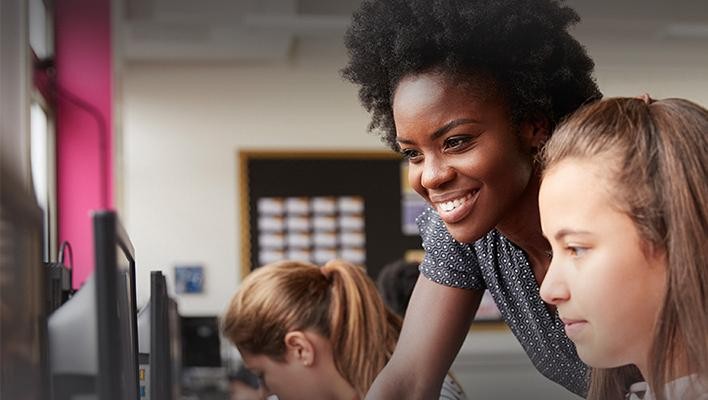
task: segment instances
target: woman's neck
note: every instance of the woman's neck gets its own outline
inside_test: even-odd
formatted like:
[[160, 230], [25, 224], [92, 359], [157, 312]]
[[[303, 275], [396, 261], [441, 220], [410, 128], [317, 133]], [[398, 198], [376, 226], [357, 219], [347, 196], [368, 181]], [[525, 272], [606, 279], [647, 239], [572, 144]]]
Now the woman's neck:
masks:
[[538, 196], [540, 185], [540, 175], [534, 171], [529, 183], [513, 209], [495, 226], [505, 237], [518, 246], [526, 253], [537, 281], [540, 286], [550, 263], [550, 245], [542, 233], [539, 213]]

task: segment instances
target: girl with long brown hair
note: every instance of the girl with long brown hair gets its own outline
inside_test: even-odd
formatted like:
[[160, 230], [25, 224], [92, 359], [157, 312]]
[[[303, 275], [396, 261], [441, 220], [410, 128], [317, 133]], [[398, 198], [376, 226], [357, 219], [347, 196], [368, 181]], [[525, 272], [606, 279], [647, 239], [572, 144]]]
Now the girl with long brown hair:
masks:
[[546, 145], [543, 155], [545, 170], [539, 197], [542, 228], [553, 249], [553, 258], [541, 287], [541, 298], [556, 307], [569, 338], [575, 343], [580, 358], [592, 367], [589, 399], [708, 399], [708, 198], [708, 111], [699, 105], [682, 99], [653, 100], [645, 98], [617, 98], [604, 100], [584, 107], [559, 127]]
[[[340, 260], [334, 260], [321, 267], [308, 263], [293, 261], [283, 261], [260, 267], [246, 277], [231, 301], [223, 320], [223, 333], [238, 349], [246, 366], [259, 376], [267, 391], [278, 396], [280, 400], [297, 398], [310, 399], [339, 399], [348, 400], [362, 398], [377, 375], [393, 353], [401, 326], [401, 319], [384, 305], [375, 285], [363, 269]], [[461, 389], [451, 379], [447, 379], [442, 393], [452, 399], [464, 398]]]

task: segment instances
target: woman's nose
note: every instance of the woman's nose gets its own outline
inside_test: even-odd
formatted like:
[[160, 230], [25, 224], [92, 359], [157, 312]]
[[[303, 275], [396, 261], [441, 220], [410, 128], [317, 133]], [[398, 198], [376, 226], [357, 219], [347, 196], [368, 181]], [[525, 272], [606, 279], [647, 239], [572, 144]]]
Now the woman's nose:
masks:
[[424, 160], [423, 170], [421, 178], [421, 185], [427, 189], [435, 189], [447, 182], [453, 179], [455, 173], [452, 167], [438, 157], [429, 157]]

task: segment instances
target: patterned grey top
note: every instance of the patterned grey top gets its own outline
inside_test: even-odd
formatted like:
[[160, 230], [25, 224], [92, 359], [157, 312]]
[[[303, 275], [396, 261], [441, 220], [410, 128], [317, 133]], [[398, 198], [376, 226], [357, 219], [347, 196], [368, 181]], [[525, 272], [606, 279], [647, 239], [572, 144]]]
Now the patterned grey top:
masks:
[[429, 207], [416, 219], [422, 237], [425, 257], [420, 267], [421, 273], [432, 281], [447, 286], [466, 289], [489, 290], [503, 318], [526, 352], [533, 364], [543, 375], [582, 397], [587, 394], [587, 366], [579, 359], [574, 345], [565, 334], [563, 324], [555, 313], [551, 314], [540, 297], [539, 288], [525, 253], [517, 246], [497, 231], [493, 230], [472, 244], [463, 244], [454, 240], [436, 212]]

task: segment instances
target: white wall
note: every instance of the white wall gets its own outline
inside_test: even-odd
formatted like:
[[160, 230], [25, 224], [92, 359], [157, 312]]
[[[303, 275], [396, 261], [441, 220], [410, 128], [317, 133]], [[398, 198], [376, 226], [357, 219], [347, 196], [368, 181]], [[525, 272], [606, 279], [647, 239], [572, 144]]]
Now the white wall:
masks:
[[359, 105], [355, 87], [343, 81], [337, 72], [345, 63], [343, 51], [332, 53], [331, 47], [315, 42], [297, 47], [298, 56], [288, 63], [241, 65], [223, 63], [216, 65], [195, 64], [187, 65], [128, 65], [124, 71], [124, 206], [122, 210], [126, 227], [134, 243], [139, 264], [138, 279], [139, 302], [143, 302], [149, 290], [149, 269], [164, 269], [170, 281], [174, 264], [202, 263], [206, 271], [205, 294], [184, 296], [178, 300], [183, 314], [212, 314], [221, 312], [228, 298], [234, 291], [239, 278], [240, 248], [236, 159], [238, 151], [245, 148], [300, 149], [384, 149], [377, 136], [365, 133], [369, 118]]
[[[708, 37], [698, 40], [689, 40], [661, 39], [648, 32], [646, 37], [636, 37], [623, 32], [611, 31], [604, 34], [592, 34], [579, 28], [579, 38], [586, 46], [596, 65], [595, 72], [598, 84], [606, 97], [617, 96], [635, 96], [647, 92], [654, 98], [681, 97], [691, 100], [708, 107]], [[589, 38], [583, 40], [584, 35]]]

